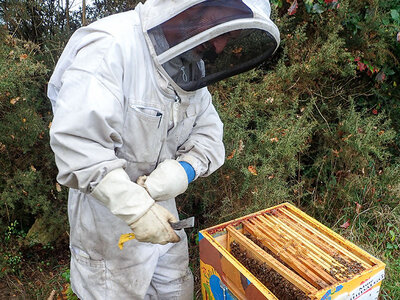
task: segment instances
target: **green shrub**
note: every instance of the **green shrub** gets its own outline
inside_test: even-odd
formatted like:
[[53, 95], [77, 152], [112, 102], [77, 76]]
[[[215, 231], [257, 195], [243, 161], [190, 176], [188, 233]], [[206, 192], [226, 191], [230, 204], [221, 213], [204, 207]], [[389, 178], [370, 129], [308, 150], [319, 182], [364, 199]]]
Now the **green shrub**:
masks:
[[32, 43], [13, 38], [1, 31], [0, 54], [0, 106], [1, 110], [0, 135], [0, 216], [0, 234], [3, 235], [9, 225], [17, 219], [20, 229], [26, 232], [37, 218], [42, 217], [50, 225], [66, 223], [65, 210], [65, 194], [56, 183], [55, 178], [57, 174], [52, 153], [49, 145], [48, 130], [51, 120], [50, 105], [44, 94], [48, 70], [42, 63], [35, 58], [40, 52], [39, 47]]

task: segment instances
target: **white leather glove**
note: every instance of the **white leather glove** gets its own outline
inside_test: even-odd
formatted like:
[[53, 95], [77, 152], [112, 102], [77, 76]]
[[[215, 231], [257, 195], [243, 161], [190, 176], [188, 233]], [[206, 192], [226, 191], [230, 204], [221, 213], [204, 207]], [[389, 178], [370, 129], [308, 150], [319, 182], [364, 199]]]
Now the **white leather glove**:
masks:
[[177, 222], [177, 219], [166, 209], [158, 204], [154, 204], [144, 215], [135, 222], [130, 225], [131, 228], [137, 240], [143, 242], [149, 242], [155, 244], [160, 244], [175, 243], [180, 241], [179, 237], [172, 228], [170, 224], [172, 222]]
[[186, 191], [188, 184], [188, 178], [185, 170], [177, 160], [167, 159], [158, 165], [156, 169], [148, 176], [140, 176], [137, 181], [137, 183], [145, 188], [153, 199], [157, 201], [167, 200], [173, 198]]
[[115, 215], [124, 220], [127, 224], [131, 224], [136, 221], [146, 213], [155, 202], [150, 196], [144, 188], [133, 182], [132, 182], [127, 174], [121, 167], [108, 173], [97, 185], [94, 189], [91, 194], [93, 196], [107, 207]]
[[137, 184], [131, 181], [126, 172], [121, 167], [110, 172], [100, 181], [91, 194], [93, 196], [107, 207], [112, 213], [126, 222], [130, 226], [138, 241], [165, 244], [169, 242], [178, 242], [180, 239], [169, 224], [169, 222], [177, 222], [176, 218], [166, 209], [156, 204], [145, 189]]

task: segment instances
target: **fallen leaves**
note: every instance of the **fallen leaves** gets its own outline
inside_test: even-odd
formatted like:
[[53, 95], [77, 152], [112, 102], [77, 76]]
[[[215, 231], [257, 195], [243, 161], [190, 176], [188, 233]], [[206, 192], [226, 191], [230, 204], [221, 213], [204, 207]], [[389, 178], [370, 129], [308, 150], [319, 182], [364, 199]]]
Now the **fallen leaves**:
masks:
[[232, 149], [234, 150], [227, 156], [227, 160], [229, 160], [233, 158], [236, 152], [236, 149]]
[[236, 154], [241, 154], [244, 149], [244, 144], [242, 140], [239, 140], [239, 144], [237, 149], [233, 149], [231, 153], [227, 156], [227, 160], [228, 160], [232, 159], [235, 155]]
[[347, 229], [350, 225], [350, 221], [349, 218], [346, 222], [339, 226], [342, 228]]
[[257, 176], [258, 174], [255, 166], [254, 165], [250, 165], [249, 167], [248, 165], [248, 170], [252, 175]]
[[70, 288], [70, 285], [68, 283], [64, 283], [66, 284], [63, 284], [63, 288], [61, 292], [61, 294], [57, 295], [57, 300], [65, 300], [69, 299], [68, 292]]
[[21, 54], [19, 58], [20, 60], [21, 61], [22, 61], [28, 58], [28, 55], [26, 54]]
[[20, 97], [15, 97], [17, 98], [13, 98], [10, 100], [10, 104], [15, 105], [20, 99]]

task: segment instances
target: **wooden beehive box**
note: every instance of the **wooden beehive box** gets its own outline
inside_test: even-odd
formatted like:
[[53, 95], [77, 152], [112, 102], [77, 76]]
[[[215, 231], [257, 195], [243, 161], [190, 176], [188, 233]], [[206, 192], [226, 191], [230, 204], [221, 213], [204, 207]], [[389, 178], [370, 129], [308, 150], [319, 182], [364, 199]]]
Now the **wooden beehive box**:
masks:
[[202, 293], [204, 299], [247, 299], [251, 300], [266, 299], [294, 300], [299, 299], [373, 300], [378, 299], [380, 286], [384, 276], [385, 264], [334, 232], [289, 203], [285, 203], [280, 205], [200, 231], [199, 238]]

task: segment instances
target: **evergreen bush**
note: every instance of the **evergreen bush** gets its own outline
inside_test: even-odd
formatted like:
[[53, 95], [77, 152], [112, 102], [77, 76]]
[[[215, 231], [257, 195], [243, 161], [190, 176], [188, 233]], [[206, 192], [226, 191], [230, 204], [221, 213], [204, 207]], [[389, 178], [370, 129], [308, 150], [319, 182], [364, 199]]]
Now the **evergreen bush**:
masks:
[[[0, 85], [0, 114], [1, 118], [0, 129], [0, 237], [7, 233], [11, 225], [18, 226], [18, 232], [27, 232], [37, 218], [42, 218], [48, 229], [55, 226], [66, 229], [66, 206], [65, 188], [61, 188], [55, 181], [57, 172], [55, 167], [53, 155], [49, 146], [48, 130], [51, 123], [50, 103], [45, 96], [45, 88], [48, 71], [45, 65], [35, 58], [40, 52], [39, 47], [33, 43], [14, 38], [2, 31], [0, 35], [0, 72], [1, 76]], [[15, 236], [11, 235], [5, 244], [1, 243], [0, 248], [6, 247], [9, 252], [12, 248], [16, 254], [20, 251], [21, 244], [15, 244], [21, 235]]]

